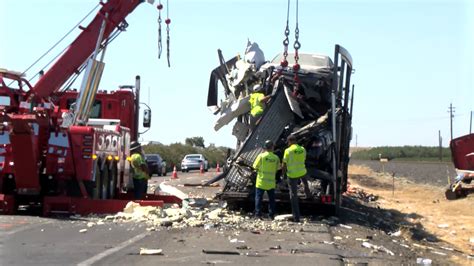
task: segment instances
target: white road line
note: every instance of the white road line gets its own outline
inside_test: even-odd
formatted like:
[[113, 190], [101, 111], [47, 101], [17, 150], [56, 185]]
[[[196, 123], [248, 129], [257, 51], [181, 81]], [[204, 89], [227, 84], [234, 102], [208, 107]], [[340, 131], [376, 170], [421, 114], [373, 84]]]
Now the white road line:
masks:
[[12, 230], [4, 232], [0, 232], [0, 237], [13, 235], [13, 234], [30, 229], [44, 225], [52, 223], [52, 221], [48, 221], [46, 222], [38, 223], [34, 224], [26, 225]]
[[143, 233], [123, 242], [117, 246], [113, 248], [108, 249], [84, 261], [77, 264], [79, 266], [88, 266], [124, 248], [142, 239], [148, 235], [149, 235], [149, 232], [145, 232]]

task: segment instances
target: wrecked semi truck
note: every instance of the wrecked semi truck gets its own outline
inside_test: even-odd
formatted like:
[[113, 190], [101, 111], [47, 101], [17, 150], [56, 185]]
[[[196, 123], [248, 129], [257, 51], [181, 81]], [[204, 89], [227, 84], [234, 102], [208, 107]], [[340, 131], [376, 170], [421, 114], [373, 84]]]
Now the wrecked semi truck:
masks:
[[[235, 119], [232, 133], [237, 139], [236, 151], [229, 156], [223, 173], [213, 181], [224, 178], [225, 184], [219, 197], [231, 206], [239, 208], [253, 204], [255, 187], [256, 172], [252, 169], [252, 165], [257, 156], [263, 151], [263, 145], [266, 140], [275, 142], [275, 152], [281, 159], [287, 146], [286, 140], [289, 135], [295, 136], [299, 144], [307, 149], [306, 165], [312, 198], [305, 197], [301, 187], [299, 193], [300, 203], [310, 209], [319, 204], [329, 205], [336, 213], [341, 204], [341, 194], [346, 191], [349, 159], [349, 148], [352, 131], [351, 125], [354, 87], [350, 84], [353, 67], [351, 55], [340, 45], [335, 46], [334, 62], [329, 56], [314, 54], [299, 54], [299, 68], [292, 67], [295, 63], [293, 54], [288, 54], [289, 67], [282, 67], [280, 63], [284, 58], [283, 54], [277, 55], [272, 61], [264, 63], [263, 54], [256, 45], [249, 43], [244, 58], [235, 57], [225, 62], [220, 49], [219, 54], [220, 66], [215, 69], [211, 73], [207, 105], [219, 116], [214, 128], [218, 130]], [[255, 87], [263, 87], [263, 93], [271, 96], [257, 125], [250, 125], [250, 112], [249, 96]], [[288, 184], [285, 177], [280, 177], [280, 171], [277, 176], [276, 200], [281, 203], [289, 202]], [[218, 104], [218, 87], [219, 80], [224, 90], [224, 96]]]

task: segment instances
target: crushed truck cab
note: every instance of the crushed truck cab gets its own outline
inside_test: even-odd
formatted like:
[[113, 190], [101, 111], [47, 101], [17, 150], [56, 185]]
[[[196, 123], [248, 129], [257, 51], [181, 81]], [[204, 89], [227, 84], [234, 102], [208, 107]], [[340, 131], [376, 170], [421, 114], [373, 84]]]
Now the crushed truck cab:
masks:
[[[221, 65], [212, 71], [207, 101], [208, 105], [218, 116], [215, 128], [217, 130], [234, 120], [233, 133], [237, 140], [235, 153], [228, 158], [224, 173], [218, 177], [225, 179], [225, 185], [220, 197], [236, 207], [253, 202], [256, 174], [251, 166], [256, 158], [263, 150], [263, 145], [266, 140], [275, 142], [275, 153], [281, 158], [286, 147], [286, 138], [291, 135], [295, 136], [299, 144], [307, 149], [306, 165], [313, 199], [306, 199], [301, 190], [299, 199], [313, 207], [318, 204], [330, 205], [336, 212], [340, 206], [342, 193], [346, 191], [349, 159], [349, 148], [352, 132], [351, 123], [352, 119], [353, 87], [351, 87], [351, 75], [353, 71], [352, 57], [342, 46], [336, 45], [333, 60], [325, 55], [299, 53], [300, 69], [294, 72], [293, 54], [288, 55], [289, 67], [281, 67], [282, 55], [278, 55], [270, 62], [258, 67], [249, 60], [244, 61], [237, 57], [226, 62], [219, 50]], [[263, 94], [271, 96], [258, 123], [252, 128], [247, 100], [255, 85], [263, 86]], [[276, 197], [279, 202], [289, 201], [287, 181], [277, 173], [277, 182]], [[218, 106], [218, 87], [219, 80], [224, 90], [224, 96]]]

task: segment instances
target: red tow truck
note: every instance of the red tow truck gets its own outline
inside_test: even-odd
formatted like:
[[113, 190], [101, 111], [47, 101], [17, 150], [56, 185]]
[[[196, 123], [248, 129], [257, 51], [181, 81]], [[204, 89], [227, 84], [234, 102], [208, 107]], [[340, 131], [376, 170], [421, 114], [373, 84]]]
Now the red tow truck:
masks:
[[[0, 213], [10, 214], [15, 212], [19, 206], [38, 205], [42, 207], [44, 216], [54, 212], [63, 212], [80, 214], [97, 213], [113, 213], [121, 210], [132, 197], [131, 188], [131, 171], [128, 159], [130, 155], [130, 143], [138, 139], [140, 77], [137, 76], [135, 86], [124, 86], [113, 92], [98, 91], [99, 82], [105, 65], [103, 61], [106, 46], [117, 32], [125, 30], [127, 24], [125, 19], [143, 0], [110, 0], [106, 2], [100, 2], [101, 7], [97, 14], [87, 27], [81, 27], [82, 31], [61, 56], [39, 79], [33, 87], [21, 74], [0, 68]], [[161, 206], [165, 203], [180, 203], [179, 199], [173, 196], [148, 194], [145, 200], [137, 201], [143, 205]], [[86, 69], [80, 91], [60, 89], [68, 79], [82, 69]], [[145, 110], [143, 125], [149, 128], [151, 120], [151, 110]]]

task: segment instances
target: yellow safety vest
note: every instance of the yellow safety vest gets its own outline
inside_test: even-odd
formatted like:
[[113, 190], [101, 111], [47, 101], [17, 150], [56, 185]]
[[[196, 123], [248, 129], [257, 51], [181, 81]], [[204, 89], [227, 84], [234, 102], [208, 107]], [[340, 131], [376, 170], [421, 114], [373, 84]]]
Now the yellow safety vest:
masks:
[[285, 150], [283, 160], [287, 167], [287, 176], [291, 178], [299, 178], [305, 175], [307, 171], [305, 166], [306, 152], [305, 148], [297, 144], [293, 144]]
[[132, 178], [139, 179], [148, 179], [151, 177], [141, 169], [141, 165], [144, 164], [146, 164], [146, 162], [140, 153], [136, 153], [131, 156], [131, 165], [134, 171], [134, 177]]
[[271, 152], [267, 151], [258, 155], [252, 167], [257, 170], [256, 187], [265, 190], [270, 190], [275, 188], [276, 184], [275, 176], [280, 164], [280, 160], [278, 156]]
[[255, 92], [250, 95], [250, 99], [249, 100], [251, 108], [251, 112], [250, 110], [251, 115], [255, 117], [256, 116], [262, 114], [264, 110], [264, 106], [262, 102], [262, 99], [265, 97], [263, 93], [259, 93]]

